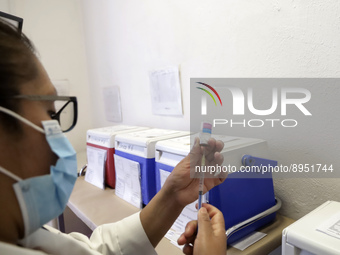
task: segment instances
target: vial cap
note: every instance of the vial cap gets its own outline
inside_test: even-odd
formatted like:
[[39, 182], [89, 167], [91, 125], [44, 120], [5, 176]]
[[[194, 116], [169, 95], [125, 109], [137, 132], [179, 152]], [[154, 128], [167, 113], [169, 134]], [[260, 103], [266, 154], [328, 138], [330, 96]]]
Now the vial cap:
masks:
[[202, 122], [201, 125], [201, 131], [199, 136], [200, 140], [200, 145], [206, 145], [208, 144], [208, 140], [210, 139], [212, 131], [212, 124], [211, 124], [208, 122]]

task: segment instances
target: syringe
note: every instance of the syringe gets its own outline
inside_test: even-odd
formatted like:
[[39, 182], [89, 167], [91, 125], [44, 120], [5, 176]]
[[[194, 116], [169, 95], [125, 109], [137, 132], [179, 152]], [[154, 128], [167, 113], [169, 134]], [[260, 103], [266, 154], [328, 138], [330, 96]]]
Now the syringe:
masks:
[[205, 164], [205, 148], [208, 144], [208, 140], [210, 139], [211, 135], [212, 126], [210, 123], [206, 122], [202, 122], [201, 127], [201, 131], [199, 135], [200, 139], [200, 146], [202, 146], [203, 152], [202, 158], [201, 161], [201, 169], [199, 183], [199, 193], [198, 204], [198, 208], [199, 210], [202, 206], [202, 204], [204, 185], [204, 171], [203, 171]]

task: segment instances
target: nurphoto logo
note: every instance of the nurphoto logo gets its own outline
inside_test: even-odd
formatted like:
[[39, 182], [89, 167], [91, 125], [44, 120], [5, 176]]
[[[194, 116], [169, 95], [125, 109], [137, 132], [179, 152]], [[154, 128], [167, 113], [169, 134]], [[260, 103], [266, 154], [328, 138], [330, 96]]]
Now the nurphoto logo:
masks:
[[[254, 106], [254, 100], [261, 101], [261, 93], [255, 96], [253, 92], [253, 88], [249, 87], [243, 90], [237, 87], [227, 86], [219, 87], [219, 92], [211, 85], [201, 82], [196, 82], [204, 87], [196, 87], [204, 92], [201, 96], [201, 115], [206, 115], [217, 110], [214, 106], [208, 110], [207, 100], [213, 100], [215, 106], [227, 107], [232, 109], [232, 116], [246, 116], [246, 111], [258, 118], [245, 119], [238, 121], [232, 119], [218, 118], [213, 118], [213, 126], [220, 125], [224, 125], [228, 124], [232, 127], [236, 125], [246, 127], [261, 127], [266, 125], [271, 125], [271, 127], [275, 127], [275, 125], [280, 123], [282, 127], [296, 127], [299, 122], [295, 119], [286, 119], [270, 118], [271, 115], [278, 114], [282, 117], [287, 116], [287, 106], [290, 106], [290, 111], [300, 111], [305, 116], [312, 116], [312, 114], [305, 105], [310, 101], [312, 96], [310, 91], [304, 88], [294, 87], [268, 88], [265, 92], [271, 94], [271, 99], [269, 105], [266, 109], [259, 109]], [[229, 102], [228, 100], [223, 106], [221, 98], [226, 94], [233, 99]], [[219, 105], [215, 98], [219, 99]], [[206, 96], [210, 95], [210, 99]]]
[[[206, 95], [202, 95], [202, 98], [201, 103], [202, 101], [201, 113], [202, 115], [206, 115], [207, 113], [207, 100]], [[196, 82], [208, 88], [216, 95], [219, 100], [221, 106], [222, 106], [222, 102], [220, 97], [216, 90], [211, 86], [205, 83], [200, 82]], [[217, 105], [216, 101], [213, 95], [207, 89], [199, 87], [195, 87], [198, 89], [200, 89], [207, 93], [210, 96], [214, 102], [217, 107]]]

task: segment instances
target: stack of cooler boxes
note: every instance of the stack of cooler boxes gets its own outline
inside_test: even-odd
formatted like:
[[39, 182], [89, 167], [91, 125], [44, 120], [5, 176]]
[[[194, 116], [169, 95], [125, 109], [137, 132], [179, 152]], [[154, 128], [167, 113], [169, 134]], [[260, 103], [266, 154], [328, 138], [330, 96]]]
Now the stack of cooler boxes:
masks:
[[[224, 214], [226, 229], [227, 229], [260, 213], [274, 206], [276, 203], [274, 194], [273, 183], [270, 173], [265, 176], [256, 176], [252, 173], [240, 172], [230, 174], [224, 183], [212, 189], [209, 193], [207, 198], [208, 202], [221, 210]], [[223, 154], [224, 158], [223, 166], [235, 166], [239, 170], [242, 165], [242, 157], [245, 155], [251, 155], [255, 157], [268, 158], [268, 149], [265, 140], [225, 136], [221, 135], [212, 135], [216, 140], [220, 140], [224, 142], [224, 148], [221, 153]], [[167, 175], [165, 172], [171, 172], [178, 162], [186, 156], [190, 150], [190, 136], [156, 142], [156, 181], [157, 190], [159, 190]], [[231, 243], [250, 233], [256, 229], [271, 221], [276, 217], [274, 213], [232, 234], [228, 239], [228, 243]], [[192, 204], [182, 212], [189, 215], [188, 211], [193, 211]], [[187, 224], [182, 222], [179, 225], [185, 226]], [[188, 217], [187, 221], [193, 220]], [[275, 164], [275, 160], [270, 163]]]
[[190, 132], [161, 129], [154, 128], [147, 130], [127, 133], [125, 134], [120, 134], [115, 137], [115, 153], [116, 155], [139, 163], [140, 167], [141, 177], [141, 185], [142, 201], [144, 205], [148, 204], [153, 197], [156, 193], [155, 166], [155, 143], [162, 140], [169, 139], [189, 135]]
[[142, 127], [123, 125], [117, 125], [113, 126], [88, 130], [87, 133], [87, 147], [102, 149], [107, 151], [107, 154], [105, 166], [105, 184], [111, 188], [115, 188], [115, 167], [114, 163], [115, 145], [115, 135], [120, 134], [131, 132], [145, 130], [149, 128], [145, 127]]

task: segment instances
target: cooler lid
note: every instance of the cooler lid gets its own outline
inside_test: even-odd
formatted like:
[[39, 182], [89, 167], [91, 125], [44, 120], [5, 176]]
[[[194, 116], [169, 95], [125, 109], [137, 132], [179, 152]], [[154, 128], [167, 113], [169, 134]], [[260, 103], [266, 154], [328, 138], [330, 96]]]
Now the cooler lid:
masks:
[[[340, 217], [340, 203], [333, 201], [328, 201], [323, 204], [297, 221], [292, 224], [283, 230], [283, 239], [285, 242], [304, 250], [312, 252], [316, 254], [338, 254], [340, 245], [340, 239], [329, 235], [325, 233], [320, 231], [321, 226], [327, 224], [328, 221], [335, 217]], [[332, 221], [329, 228], [335, 227], [340, 234], [340, 218], [338, 222], [335, 218], [334, 223], [334, 227]]]
[[[172, 153], [185, 156], [189, 153], [195, 138], [198, 137], [198, 134], [191, 135], [160, 141], [156, 142], [156, 150]], [[221, 153], [235, 149], [251, 145], [260, 142], [264, 142], [264, 140], [248, 138], [235, 137], [231, 136], [221, 135], [212, 134], [211, 137], [217, 140], [221, 140], [224, 144], [224, 148]]]
[[155, 158], [155, 145], [157, 141], [174, 138], [175, 137], [187, 136], [190, 133], [186, 131], [181, 131], [161, 129], [154, 128], [152, 129], [124, 134], [120, 134], [116, 136], [115, 141], [115, 145], [116, 149], [130, 154], [147, 158]]
[[101, 128], [91, 129], [87, 131], [87, 143], [91, 143], [97, 145], [106, 147], [110, 148], [114, 148], [115, 144], [115, 136], [118, 134], [122, 134], [131, 132], [145, 130], [149, 128], [145, 127], [134, 126], [124, 125], [114, 125], [116, 126], [103, 127]]
[[179, 137], [166, 140], [159, 141], [157, 142], [155, 147], [156, 149], [157, 150], [165, 152], [169, 152], [175, 154], [186, 156], [190, 151], [191, 145], [191, 137], [190, 135], [186, 135], [188, 136]]
[[116, 136], [116, 141], [128, 143], [130, 144], [143, 146], [147, 147], [151, 144], [155, 144], [158, 141], [172, 138], [182, 136], [188, 135], [190, 133], [186, 131], [171, 130], [165, 129], [152, 128], [150, 129], [144, 130], [142, 131], [132, 132], [124, 134], [120, 134]]

